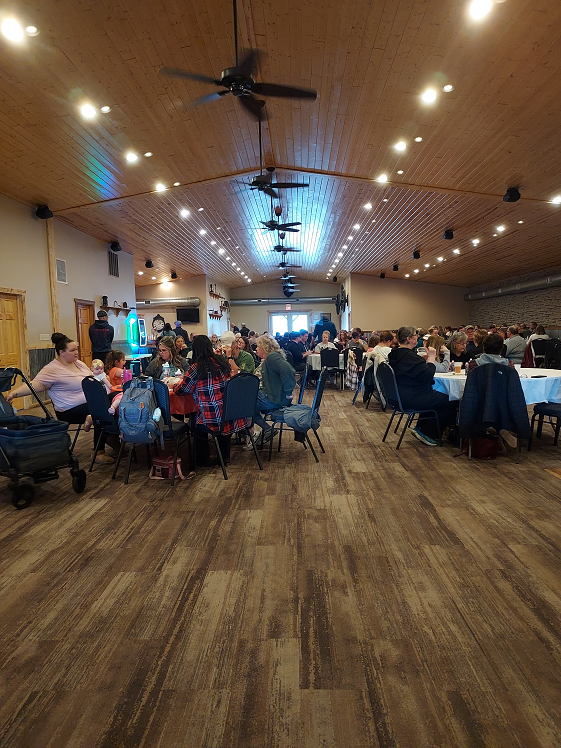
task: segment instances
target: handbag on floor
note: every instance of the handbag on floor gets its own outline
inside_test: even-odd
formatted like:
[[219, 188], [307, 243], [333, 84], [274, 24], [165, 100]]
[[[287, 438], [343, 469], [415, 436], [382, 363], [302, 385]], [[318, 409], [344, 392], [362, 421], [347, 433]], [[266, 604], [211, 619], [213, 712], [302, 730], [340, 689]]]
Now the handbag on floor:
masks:
[[[476, 459], [485, 460], [492, 460], [496, 459], [501, 450], [500, 437], [495, 434], [481, 433], [472, 436], [471, 457]], [[469, 439], [464, 438], [462, 442], [462, 450], [456, 457], [469, 453]]]

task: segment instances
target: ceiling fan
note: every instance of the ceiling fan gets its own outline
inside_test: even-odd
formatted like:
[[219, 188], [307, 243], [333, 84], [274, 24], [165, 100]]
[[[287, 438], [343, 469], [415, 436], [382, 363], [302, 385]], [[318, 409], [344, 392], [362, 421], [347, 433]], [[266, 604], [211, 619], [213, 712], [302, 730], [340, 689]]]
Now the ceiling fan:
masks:
[[290, 264], [283, 260], [279, 265], [279, 269], [284, 269], [288, 270], [295, 269], [301, 269], [302, 267], [303, 266], [299, 266]]
[[275, 251], [279, 253], [298, 253], [302, 251], [302, 250], [295, 248], [290, 247], [286, 247], [283, 245], [279, 244], [279, 245], [274, 246], [272, 250], [270, 251]]
[[299, 222], [285, 223], [280, 223], [272, 219], [266, 222], [262, 221], [259, 222], [266, 228], [264, 230], [270, 231], [274, 231], [291, 232], [298, 233], [300, 229], [292, 228], [295, 226], [299, 226], [302, 224]]
[[264, 115], [265, 100], [255, 98], [253, 94], [285, 98], [316, 99], [318, 93], [314, 90], [276, 84], [255, 82], [255, 71], [258, 60], [258, 50], [250, 49], [240, 61], [238, 51], [237, 6], [237, 0], [233, 0], [234, 35], [235, 55], [235, 65], [222, 71], [221, 75], [219, 80], [203, 74], [193, 73], [182, 69], [162, 67], [159, 72], [164, 75], [182, 78], [212, 84], [226, 89], [202, 97], [194, 102], [195, 106], [201, 105], [225, 95], [231, 93], [237, 98], [242, 106], [253, 116], [260, 121]]

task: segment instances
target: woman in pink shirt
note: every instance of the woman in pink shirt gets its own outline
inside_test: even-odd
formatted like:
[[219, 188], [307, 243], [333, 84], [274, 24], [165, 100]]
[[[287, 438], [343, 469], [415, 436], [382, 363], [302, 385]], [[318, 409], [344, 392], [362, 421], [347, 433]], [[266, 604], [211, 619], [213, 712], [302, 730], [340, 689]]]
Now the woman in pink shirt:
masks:
[[[55, 333], [50, 337], [54, 345], [56, 355], [55, 359], [41, 369], [32, 382], [33, 387], [37, 392], [48, 391], [55, 410], [55, 415], [58, 420], [73, 424], [91, 422], [89, 411], [82, 388], [82, 380], [92, 374], [84, 362], [78, 360], [78, 344], [60, 333]], [[29, 388], [24, 384], [5, 395], [8, 402], [15, 398], [31, 394]], [[98, 447], [97, 461], [114, 462], [113, 458], [105, 454], [105, 437], [101, 437]], [[94, 426], [94, 444], [96, 444], [101, 430]]]

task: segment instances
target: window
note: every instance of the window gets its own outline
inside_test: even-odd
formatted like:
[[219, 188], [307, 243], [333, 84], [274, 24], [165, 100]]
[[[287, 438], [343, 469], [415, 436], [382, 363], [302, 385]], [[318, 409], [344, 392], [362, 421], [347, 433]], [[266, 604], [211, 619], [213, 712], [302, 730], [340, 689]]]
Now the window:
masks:
[[309, 313], [296, 312], [289, 312], [269, 313], [270, 319], [269, 328], [273, 336], [278, 333], [282, 335], [286, 332], [298, 331], [301, 329], [309, 330]]

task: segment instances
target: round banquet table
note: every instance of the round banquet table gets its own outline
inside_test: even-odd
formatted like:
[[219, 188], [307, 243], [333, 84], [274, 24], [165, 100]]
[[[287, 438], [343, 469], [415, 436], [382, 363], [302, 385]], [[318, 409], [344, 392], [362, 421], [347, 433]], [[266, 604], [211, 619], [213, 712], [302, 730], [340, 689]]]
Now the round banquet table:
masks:
[[[544, 402], [561, 403], [561, 370], [549, 369], [526, 368], [519, 371], [522, 388], [527, 405]], [[466, 374], [457, 375], [450, 373], [439, 374], [435, 373], [434, 378], [433, 389], [448, 395], [450, 401], [461, 400], [465, 386], [466, 380]]]
[[191, 395], [177, 395], [171, 390], [169, 390], [170, 412], [174, 415], [186, 415], [194, 413], [199, 409]]
[[[321, 355], [314, 353], [307, 357], [307, 361], [312, 369], [312, 370], [317, 371], [321, 371]], [[344, 356], [341, 352], [339, 355], [339, 369], [344, 371]]]

